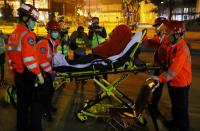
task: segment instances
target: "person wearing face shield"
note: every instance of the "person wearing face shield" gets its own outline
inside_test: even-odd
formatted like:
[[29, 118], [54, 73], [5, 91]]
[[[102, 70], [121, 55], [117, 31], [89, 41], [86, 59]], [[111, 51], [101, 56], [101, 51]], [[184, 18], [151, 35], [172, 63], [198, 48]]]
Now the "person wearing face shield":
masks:
[[189, 91], [192, 81], [191, 58], [191, 56], [189, 48], [185, 41], [182, 37], [183, 32], [181, 31], [183, 27], [173, 26], [174, 24], [170, 23], [172, 24], [169, 24], [168, 32], [169, 36], [169, 42], [172, 46], [168, 63], [168, 70], [157, 76], [154, 76], [155, 79], [159, 80], [160, 83], [163, 83], [168, 82], [169, 95], [171, 100], [172, 108], [171, 112], [173, 120], [169, 122], [168, 121], [168, 125], [176, 128], [180, 131], [189, 131], [189, 124], [188, 103]]
[[[147, 36], [146, 38], [143, 42], [143, 45], [149, 48], [153, 48], [155, 50], [154, 55], [154, 65], [156, 66], [160, 66], [167, 67], [168, 65], [168, 61], [171, 48], [171, 45], [169, 44], [169, 40], [167, 35], [166, 32], [168, 20], [167, 19], [163, 17], [158, 17], [160, 18], [155, 19], [155, 21], [153, 25], [154, 28], [156, 33], [152, 39], [147, 39]], [[163, 88], [164, 83], [160, 83], [160, 85], [153, 93], [152, 98], [150, 103], [150, 107], [152, 115], [157, 118], [162, 116], [158, 108], [158, 104], [160, 100]], [[163, 71], [164, 70], [159, 70], [154, 72], [154, 75], [158, 75], [162, 73]]]
[[33, 6], [29, 4], [23, 4], [18, 8], [19, 18], [18, 18], [19, 22], [16, 28], [12, 33], [8, 39], [8, 60], [10, 72], [11, 70], [14, 75], [14, 82], [17, 89], [17, 131], [42, 131], [41, 120], [41, 105], [35, 96], [37, 92], [36, 81], [38, 85], [44, 83], [44, 79], [40, 71], [37, 54], [35, 49], [36, 47], [36, 35], [33, 31], [34, 27], [35, 27], [35, 23], [38, 19], [39, 15], [39, 11]]
[[40, 58], [39, 60], [39, 64], [43, 74], [44, 74], [45, 82], [41, 91], [42, 94], [43, 92], [43, 95], [41, 95], [42, 102], [44, 109], [44, 117], [47, 121], [51, 121], [53, 120], [51, 114], [51, 112], [53, 112], [57, 111], [57, 108], [53, 107], [52, 104], [52, 100], [54, 92], [53, 82], [54, 78], [55, 80], [56, 74], [53, 70], [52, 72], [52, 60], [54, 53], [58, 52], [56, 51], [55, 51], [58, 44], [57, 42], [58, 42], [60, 38], [59, 33], [61, 29], [60, 26], [57, 21], [53, 20], [49, 21], [46, 26], [47, 34], [47, 35], [38, 42], [36, 47], [38, 56]]

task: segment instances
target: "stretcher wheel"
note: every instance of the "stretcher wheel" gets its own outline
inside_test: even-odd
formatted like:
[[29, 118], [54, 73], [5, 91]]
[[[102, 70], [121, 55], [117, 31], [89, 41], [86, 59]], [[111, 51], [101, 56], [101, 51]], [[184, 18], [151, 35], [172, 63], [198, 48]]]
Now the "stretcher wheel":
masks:
[[88, 118], [85, 114], [81, 113], [77, 113], [77, 119], [81, 122], [85, 122]]

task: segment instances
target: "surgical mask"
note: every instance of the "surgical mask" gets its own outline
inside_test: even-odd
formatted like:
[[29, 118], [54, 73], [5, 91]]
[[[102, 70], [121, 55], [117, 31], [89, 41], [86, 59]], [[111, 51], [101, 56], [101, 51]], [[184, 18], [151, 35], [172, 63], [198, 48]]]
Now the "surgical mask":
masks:
[[35, 21], [31, 20], [28, 24], [28, 28], [33, 30], [35, 26]]
[[52, 34], [51, 32], [51, 36], [53, 39], [57, 39], [59, 37], [59, 33], [57, 32], [53, 32]]

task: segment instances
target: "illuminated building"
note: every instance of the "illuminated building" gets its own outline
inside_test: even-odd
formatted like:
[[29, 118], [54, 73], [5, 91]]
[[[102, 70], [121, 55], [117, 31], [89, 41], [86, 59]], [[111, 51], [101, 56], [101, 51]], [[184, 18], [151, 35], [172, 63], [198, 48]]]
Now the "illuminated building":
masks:
[[146, 3], [143, 1], [142, 3], [141, 1], [140, 8], [140, 22], [143, 23], [148, 23], [152, 24], [154, 21], [156, 17], [157, 19], [157, 14], [151, 11], [152, 9], [156, 8], [155, 5], [154, 5], [151, 3]]
[[[34, 6], [40, 10], [40, 14], [39, 19], [42, 21], [46, 21], [48, 18], [49, 4], [49, 0], [26, 0], [26, 1], [27, 4], [31, 4], [36, 5]], [[20, 1], [18, 0], [7, 0], [7, 3], [13, 7], [13, 13], [14, 17], [17, 17], [18, 16], [17, 12], [17, 8], [18, 9], [20, 5]], [[4, 1], [2, 1], [4, 0], [0, 1], [0, 5], [3, 6], [4, 6]]]
[[[127, 18], [127, 13], [122, 7], [122, 0], [94, 0], [96, 1], [90, 0], [85, 0], [85, 7], [84, 7], [86, 14], [90, 12], [91, 16], [99, 16], [101, 21], [110, 22], [125, 22]], [[136, 4], [140, 4], [140, 10], [139, 12], [135, 11], [130, 12], [130, 19], [134, 19], [135, 15], [139, 15], [140, 19], [135, 18], [136, 22], [148, 23], [152, 23], [157, 16], [155, 13], [149, 11], [156, 7], [153, 4], [149, 3], [142, 2]]]
[[172, 19], [175, 20], [182, 20], [180, 21], [185, 20], [194, 19], [196, 18], [198, 13], [196, 12], [197, 0], [175, 0], [174, 4], [172, 5], [176, 8], [173, 9], [172, 15]]
[[[84, 1], [82, 0], [22, 0], [26, 3], [32, 4], [33, 5], [37, 8], [39, 9], [40, 13], [40, 18], [38, 18], [42, 21], [47, 21], [49, 17], [49, 15], [56, 12], [56, 14], [61, 15], [63, 15], [74, 16], [75, 12], [75, 7], [77, 3], [80, 3]], [[7, 3], [13, 6], [14, 12], [13, 10], [13, 14], [16, 18], [17, 14], [17, 9], [19, 8], [20, 4], [20, 0], [7, 0]], [[0, 5], [1, 7], [4, 6], [4, 0], [0, 0]]]
[[88, 16], [88, 15], [100, 17], [100, 21], [109, 22], [117, 22], [122, 20], [123, 19], [122, 10], [121, 0], [94, 0], [96, 1], [92, 0], [84, 0], [85, 2], [84, 9], [83, 7], [84, 16]]
[[[124, 22], [127, 17], [126, 11], [122, 8], [122, 0], [21, 0], [22, 1], [26, 1], [26, 3], [30, 3], [36, 6], [40, 11], [40, 20], [45, 21], [49, 20], [48, 19], [50, 14], [54, 14], [58, 15], [69, 16], [73, 18], [77, 16], [82, 16], [89, 17], [89, 15], [93, 16], [97, 16], [100, 17], [100, 21], [111, 22]], [[199, 16], [200, 14], [200, 0], [174, 0], [176, 4], [172, 5], [175, 6], [172, 13], [172, 19], [177, 20], [184, 20], [193, 19]], [[151, 12], [151, 10], [156, 7], [153, 4], [149, 3], [145, 3], [145, 2], [141, 0], [140, 5], [140, 9], [139, 13], [140, 19], [136, 19], [136, 21], [140, 21], [142, 23], [152, 23], [157, 15], [157, 14]], [[13, 6], [14, 10], [13, 14], [17, 17], [17, 11], [16, 11], [20, 4], [19, 2], [20, 0], [7, 0], [7, 4], [8, 3]], [[163, 8], [162, 14], [159, 15], [166, 16], [166, 17], [169, 15], [168, 10]], [[128, 15], [131, 15], [130, 19], [135, 19], [134, 16], [135, 14], [136, 13], [132, 12]], [[0, 0], [0, 7], [4, 6], [4, 0]]]

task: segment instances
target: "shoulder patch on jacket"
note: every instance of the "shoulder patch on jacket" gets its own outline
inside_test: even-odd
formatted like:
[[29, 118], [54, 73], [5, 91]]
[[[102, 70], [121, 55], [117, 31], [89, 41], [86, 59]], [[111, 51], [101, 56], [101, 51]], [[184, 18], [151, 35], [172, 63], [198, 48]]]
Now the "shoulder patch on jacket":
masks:
[[34, 46], [34, 38], [33, 37], [29, 37], [28, 39], [28, 43], [30, 46]]
[[46, 48], [45, 47], [41, 47], [40, 50], [41, 53], [44, 54], [46, 53]]

